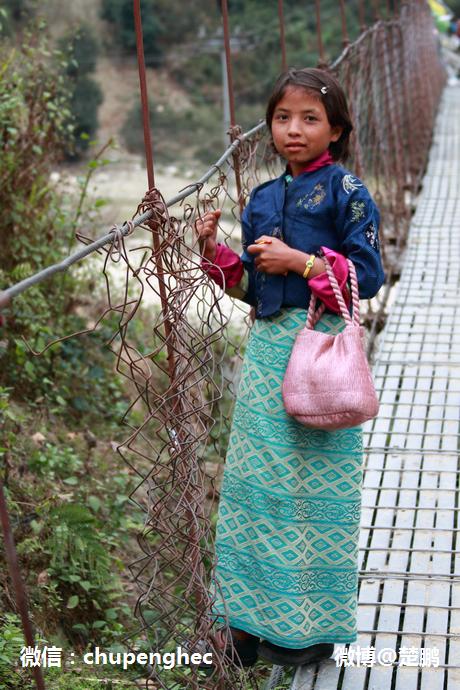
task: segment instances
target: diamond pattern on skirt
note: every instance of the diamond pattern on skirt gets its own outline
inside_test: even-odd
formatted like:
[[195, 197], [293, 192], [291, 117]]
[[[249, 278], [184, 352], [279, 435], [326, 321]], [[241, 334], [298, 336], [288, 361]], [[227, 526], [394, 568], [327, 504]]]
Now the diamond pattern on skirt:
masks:
[[[360, 428], [328, 432], [304, 427], [285, 413], [281, 395], [282, 380], [295, 336], [305, 323], [306, 311], [289, 307], [276, 316], [255, 321], [246, 350], [229, 441], [216, 536], [218, 563], [216, 570], [216, 613], [227, 613], [230, 624], [287, 647], [298, 648], [321, 642], [343, 643], [356, 641], [358, 549], [362, 476], [362, 436]], [[316, 327], [319, 331], [337, 333], [344, 327], [341, 317], [326, 314]]]

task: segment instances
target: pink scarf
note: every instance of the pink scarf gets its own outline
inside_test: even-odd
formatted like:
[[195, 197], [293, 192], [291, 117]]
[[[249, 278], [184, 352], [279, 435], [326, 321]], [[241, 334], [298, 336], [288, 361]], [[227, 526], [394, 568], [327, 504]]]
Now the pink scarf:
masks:
[[[316, 158], [308, 162], [306, 166], [300, 172], [300, 174], [307, 172], [312, 172], [317, 170], [324, 166], [333, 164], [334, 161], [328, 149], [325, 151]], [[288, 169], [290, 173], [290, 169], [288, 165]]]

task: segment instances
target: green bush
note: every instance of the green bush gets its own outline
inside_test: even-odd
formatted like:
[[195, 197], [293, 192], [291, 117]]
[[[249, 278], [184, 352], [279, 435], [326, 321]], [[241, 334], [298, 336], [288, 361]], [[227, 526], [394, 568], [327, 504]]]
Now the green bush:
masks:
[[214, 108], [215, 104], [222, 101], [222, 69], [220, 51], [216, 51], [207, 53], [199, 53], [192, 56], [184, 62], [178, 62], [173, 64], [171, 72], [177, 83], [187, 90], [187, 92], [194, 104], [201, 105], [209, 105]]
[[69, 79], [68, 87], [70, 94], [69, 104], [72, 118], [68, 121], [73, 124], [73, 137], [72, 146], [67, 149], [68, 158], [79, 158], [88, 148], [91, 137], [96, 133], [98, 126], [98, 109], [103, 100], [102, 90], [97, 82], [90, 75], [95, 71], [99, 49], [97, 40], [93, 30], [85, 24], [81, 24], [78, 28], [62, 38], [59, 45], [67, 57], [66, 75]]
[[26, 682], [25, 671], [21, 672], [17, 667], [21, 649], [25, 645], [23, 633], [18, 615], [5, 613], [7, 614], [0, 615], [0, 689], [16, 690], [24, 690]]
[[[192, 3], [185, 3], [181, 0], [143, 0], [141, 7], [145, 60], [147, 66], [156, 67], [163, 65], [167, 56], [172, 52], [177, 57], [182, 57], [182, 50], [185, 43], [189, 42], [194, 44], [210, 31], [213, 31], [218, 21], [218, 14], [217, 7], [210, 6], [209, 0], [196, 0]], [[136, 54], [136, 42], [132, 0], [102, 0], [101, 7], [101, 17], [112, 25], [112, 41], [113, 47], [133, 56]]]
[[66, 63], [61, 53], [50, 49], [43, 31], [39, 26], [33, 31], [27, 32], [23, 44], [18, 48], [4, 46], [0, 52], [0, 61], [2, 77], [0, 81], [0, 173], [2, 181], [0, 188], [0, 205], [2, 209], [2, 268], [8, 272], [16, 271], [18, 278], [42, 265], [50, 243], [55, 240], [62, 242], [59, 225], [63, 220], [58, 206], [53, 204], [56, 198], [54, 191], [49, 182], [49, 176], [54, 164], [59, 160], [70, 136], [68, 94], [62, 69]]
[[[72, 446], [60, 423], [53, 441], [53, 431], [42, 424], [47, 439], [38, 447], [29, 438], [33, 415], [19, 415], [11, 405], [7, 391], [0, 389], [0, 457], [11, 469], [5, 477], [7, 500], [19, 556], [29, 591], [30, 609], [33, 613], [36, 627], [45, 631], [48, 638], [64, 632], [69, 641], [81, 647], [96, 640], [109, 645], [123, 636], [131, 611], [123, 597], [121, 578], [125, 566], [117, 553], [126, 553], [135, 530], [141, 529], [141, 522], [128, 503], [128, 496], [133, 487], [131, 479], [111, 449], [109, 457], [103, 447], [97, 450], [95, 436], [88, 448], [91, 438], [72, 433]], [[0, 550], [0, 602], [7, 576], [3, 554]], [[19, 438], [10, 431], [19, 425], [23, 432]]]
[[70, 103], [72, 114], [72, 119], [74, 126], [74, 145], [71, 151], [67, 151], [70, 157], [79, 157], [82, 152], [88, 149], [91, 137], [96, 133], [98, 126], [98, 109], [103, 100], [103, 95], [100, 86], [90, 77], [82, 75], [74, 82], [72, 95]]
[[[69, 85], [65, 75], [68, 65], [61, 52], [50, 49], [44, 27], [36, 27], [25, 34], [23, 46], [8, 49], [7, 43], [0, 52], [0, 68], [3, 76], [0, 82], [0, 178], [0, 205], [2, 209], [0, 279], [1, 287], [11, 285], [64, 258], [73, 247], [75, 222], [86, 220], [83, 197], [75, 213], [68, 211], [61, 191], [49, 181], [54, 166], [63, 156], [73, 129], [70, 125]], [[33, 287], [15, 299], [4, 318], [4, 325], [0, 327], [0, 385], [12, 388], [14, 397], [47, 408], [49, 415], [72, 415], [76, 421], [90, 411], [97, 426], [98, 419], [112, 418], [122, 400], [121, 385], [111, 370], [112, 357], [105, 346], [116, 321], [108, 319], [112, 327], [105, 325], [95, 334], [64, 341], [49, 349], [41, 357], [33, 357], [26, 342], [38, 352], [57, 336], [83, 330], [87, 327], [87, 319], [76, 315], [75, 310], [94, 289], [73, 270]], [[105, 161], [95, 160], [89, 164], [89, 173]], [[93, 387], [91, 401], [88, 397], [88, 380]]]
[[99, 53], [99, 44], [94, 31], [91, 27], [86, 24], [82, 23], [66, 34], [59, 42], [59, 47], [68, 57], [69, 62], [66, 71], [69, 76], [74, 78], [79, 76], [91, 74], [95, 71], [97, 64], [97, 60]]
[[[178, 163], [197, 161], [206, 165], [213, 163], [222, 153], [224, 145], [222, 114], [214, 107], [203, 106], [184, 110], [178, 112], [166, 106], [155, 109], [150, 103], [150, 117], [153, 136], [155, 157], [161, 163]], [[141, 109], [140, 104], [135, 104], [129, 112], [121, 132], [125, 144], [129, 151], [140, 153], [144, 151], [144, 146]]]
[[[66, 254], [74, 233], [66, 213], [62, 210], [56, 189], [50, 184], [50, 174], [54, 165], [62, 156], [70, 135], [68, 98], [63, 71], [66, 63], [61, 53], [50, 49], [43, 27], [37, 26], [25, 34], [24, 43], [19, 47], [9, 49], [7, 43], [0, 52], [2, 78], [0, 82], [0, 130], [2, 134], [0, 142], [0, 205], [2, 209], [0, 281], [2, 287], [20, 281]], [[22, 297], [18, 298], [6, 314], [4, 329], [0, 328], [2, 347], [0, 351], [1, 372], [0, 383], [14, 386], [24, 384], [23, 394], [28, 395], [27, 375], [35, 372], [38, 388], [42, 391], [53, 363], [42, 360], [34, 369], [21, 335], [40, 345], [49, 330], [48, 323], [58, 322], [70, 326], [69, 313], [78, 283], [70, 276], [34, 287]]]
[[[84, 644], [92, 639], [109, 643], [123, 635], [130, 611], [121, 600], [121, 563], [116, 550], [125, 549], [132, 538], [133, 516], [127, 505], [131, 483], [122, 463], [108, 443], [120, 437], [119, 418], [128, 406], [119, 375], [113, 373], [113, 358], [106, 345], [116, 328], [117, 316], [107, 318], [96, 333], [61, 341], [36, 358], [31, 354], [25, 341], [38, 352], [57, 336], [87, 329], [95, 286], [95, 278], [81, 278], [75, 269], [28, 289], [4, 312], [0, 332], [0, 469], [5, 486], [19, 556], [27, 584], [35, 626], [52, 635], [65, 633], [70, 643]], [[69, 84], [66, 75], [68, 63], [60, 51], [51, 49], [43, 25], [25, 33], [23, 44], [14, 48], [5, 42], [0, 50], [0, 177], [0, 202], [2, 209], [0, 283], [8, 286], [65, 257], [73, 247], [76, 223], [91, 223], [84, 196], [88, 179], [83, 177], [81, 199], [66, 200], [61, 190], [49, 180], [54, 167], [62, 158], [70, 136]], [[7, 571], [3, 553], [0, 549], [0, 599], [3, 610], [11, 605], [6, 595]], [[89, 173], [106, 162], [98, 158], [88, 164]], [[83, 304], [85, 316], [75, 314]]]
[[110, 553], [110, 538], [102, 522], [83, 505], [76, 503], [59, 505], [46, 516], [46, 532], [48, 536], [44, 544], [44, 551], [49, 558], [48, 573], [61, 603], [58, 623], [65, 629], [69, 638], [79, 639], [86, 642], [95, 635], [102, 641], [111, 641], [117, 628], [115, 624], [122, 610], [114, 602], [121, 594], [119, 578], [116, 574], [116, 570], [120, 571], [120, 565]]
[[32, 0], [3, 0], [0, 10], [0, 35], [11, 36], [15, 30], [26, 22], [30, 21], [31, 17], [35, 14], [36, 8], [36, 3]]

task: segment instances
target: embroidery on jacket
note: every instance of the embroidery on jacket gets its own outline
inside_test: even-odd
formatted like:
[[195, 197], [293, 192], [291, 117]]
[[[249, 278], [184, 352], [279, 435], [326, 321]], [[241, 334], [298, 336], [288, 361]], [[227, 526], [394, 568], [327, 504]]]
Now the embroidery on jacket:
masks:
[[323, 202], [326, 197], [326, 190], [322, 184], [318, 183], [313, 189], [312, 191], [298, 199], [296, 203], [296, 207], [302, 207], [309, 210], [318, 206]]
[[342, 185], [345, 192], [349, 194], [353, 191], [357, 190], [359, 188], [364, 186], [357, 178], [350, 174], [346, 174], [342, 179]]
[[355, 200], [351, 202], [351, 222], [357, 222], [365, 217], [365, 211], [366, 205], [364, 201], [359, 201]]
[[379, 250], [379, 242], [378, 229], [374, 223], [372, 222], [366, 229], [364, 234], [367, 240], [374, 250]]
[[279, 226], [275, 226], [272, 231], [271, 235], [281, 240], [283, 240], [283, 235], [282, 228]]

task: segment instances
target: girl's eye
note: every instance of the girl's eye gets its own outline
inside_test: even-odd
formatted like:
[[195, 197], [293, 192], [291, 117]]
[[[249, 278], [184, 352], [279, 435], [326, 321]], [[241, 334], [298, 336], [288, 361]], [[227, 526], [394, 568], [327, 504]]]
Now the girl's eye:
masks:
[[275, 117], [276, 120], [283, 120], [281, 121], [287, 120], [287, 115], [285, 114], [277, 114]]
[[313, 116], [309, 115], [305, 117], [305, 120], [308, 121], [316, 121], [317, 118]]

